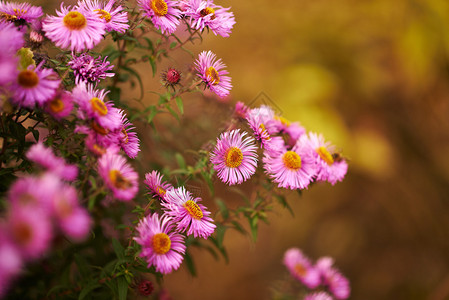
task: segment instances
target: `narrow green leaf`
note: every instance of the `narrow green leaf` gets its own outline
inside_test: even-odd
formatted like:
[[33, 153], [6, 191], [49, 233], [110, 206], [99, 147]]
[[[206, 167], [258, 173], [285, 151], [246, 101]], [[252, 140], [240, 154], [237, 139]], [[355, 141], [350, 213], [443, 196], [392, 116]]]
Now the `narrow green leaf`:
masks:
[[83, 299], [92, 291], [96, 288], [101, 287], [101, 285], [97, 283], [90, 282], [89, 284], [82, 289], [79, 295], [78, 300], [82, 300]]
[[216, 204], [218, 205], [220, 212], [222, 215], [224, 220], [228, 219], [229, 215], [229, 211], [226, 205], [222, 200], [217, 198], [216, 200]]
[[182, 156], [178, 151], [175, 155], [176, 160], [178, 165], [181, 169], [186, 169], [186, 164], [183, 156]]
[[171, 48], [169, 49], [173, 49], [175, 46], [176, 48], [177, 42], [175, 41], [171, 43], [169, 47]]
[[112, 240], [112, 244], [115, 252], [118, 258], [120, 259], [124, 259], [125, 257], [124, 249], [123, 247], [117, 239], [113, 238]]
[[257, 241], [258, 233], [258, 224], [259, 218], [257, 215], [255, 216], [249, 220], [250, 227], [253, 240], [253, 241]]
[[225, 233], [227, 229], [227, 227], [219, 224], [220, 223], [216, 223], [217, 226], [215, 230], [215, 234], [218, 247], [221, 248], [223, 247], [223, 242]]
[[177, 113], [168, 105], [165, 106], [168, 112], [179, 121], [180, 121], [180, 119]]
[[128, 284], [125, 278], [126, 277], [121, 276], [117, 278], [118, 290], [118, 296], [119, 300], [126, 300], [127, 296], [128, 288]]
[[85, 258], [78, 254], [74, 254], [74, 256], [75, 262], [82, 277], [87, 279], [90, 274], [89, 266]]
[[182, 116], [184, 114], [184, 110], [182, 98], [180, 97], [176, 97], [175, 100], [178, 108]]
[[157, 71], [157, 66], [155, 60], [156, 59], [152, 56], [150, 57], [149, 58], [149, 62], [152, 68], [153, 76], [154, 77]]
[[191, 258], [190, 254], [186, 252], [184, 259], [184, 260], [189, 271], [192, 276], [195, 277], [197, 276], [196, 268], [192, 256]]
[[138, 72], [133, 69], [128, 67], [122, 66], [122, 69], [125, 70], [135, 77], [136, 77], [137, 81], [138, 80], [141, 92], [140, 100], [141, 99], [142, 99], [144, 95], [144, 86], [141, 78]]
[[150, 111], [147, 117], [148, 124], [149, 123], [151, 123], [154, 117], [155, 117], [158, 112], [157, 108], [155, 107], [157, 106], [152, 105], [150, 109]]

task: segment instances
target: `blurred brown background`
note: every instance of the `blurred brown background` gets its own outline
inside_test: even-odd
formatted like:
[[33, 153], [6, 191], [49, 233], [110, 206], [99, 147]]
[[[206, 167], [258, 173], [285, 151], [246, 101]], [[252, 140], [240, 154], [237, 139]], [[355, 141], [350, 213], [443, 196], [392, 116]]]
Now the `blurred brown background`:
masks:
[[[287, 274], [282, 262], [283, 252], [290, 247], [299, 247], [314, 260], [325, 255], [334, 257], [339, 268], [351, 281], [352, 292], [351, 299], [449, 299], [449, 93], [449, 2], [442, 0], [364, 0], [315, 0], [257, 1], [217, 0], [216, 4], [232, 7], [237, 23], [230, 38], [215, 37], [211, 32], [201, 45], [186, 46], [197, 55], [200, 51], [210, 49], [227, 64], [233, 83], [231, 104], [238, 100], [250, 103], [262, 91], [281, 109], [285, 118], [300, 122], [309, 130], [321, 132], [350, 158], [349, 173], [344, 181], [333, 186], [326, 184], [317, 185], [304, 192], [301, 198], [294, 192], [287, 193], [296, 217], [278, 206], [270, 216], [271, 225], [261, 225], [259, 240], [255, 243], [235, 232], [226, 233], [225, 242], [229, 252], [230, 264], [218, 261], [205, 251], [194, 252], [199, 277], [193, 279], [184, 268], [166, 277], [164, 284], [174, 299], [271, 299], [270, 286]], [[156, 124], [162, 131], [156, 139], [150, 127], [142, 131], [146, 160], [174, 160], [169, 157], [160, 157], [161, 149], [174, 149], [182, 153], [187, 149], [197, 149], [209, 139], [215, 139], [227, 115], [226, 105], [197, 94], [184, 98], [186, 114], [180, 127], [174, 119], [156, 119]], [[164, 62], [160, 70], [172, 65], [185, 71], [192, 60], [188, 55], [181, 53]], [[145, 89], [163, 92], [158, 79], [147, 75]], [[216, 183], [220, 198], [232, 202], [232, 194], [220, 192], [220, 183]], [[154, 95], [148, 94], [144, 100], [151, 104], [157, 101]], [[150, 72], [148, 66], [143, 66], [141, 72]], [[171, 123], [173, 131], [163, 132]]]

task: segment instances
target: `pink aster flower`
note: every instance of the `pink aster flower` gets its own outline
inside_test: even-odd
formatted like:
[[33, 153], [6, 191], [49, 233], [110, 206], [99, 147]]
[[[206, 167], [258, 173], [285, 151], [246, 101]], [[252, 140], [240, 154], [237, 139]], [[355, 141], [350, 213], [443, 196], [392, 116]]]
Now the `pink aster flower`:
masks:
[[156, 214], [146, 216], [145, 218], [141, 219], [137, 227], [138, 236], [134, 237], [134, 239], [142, 248], [140, 256], [146, 259], [149, 267], [154, 266], [157, 272], [164, 274], [170, 273], [174, 270], [178, 269], [182, 262], [186, 247], [184, 243], [184, 236], [174, 231], [175, 224], [168, 217], [158, 218], [160, 217]]
[[44, 146], [42, 142], [39, 142], [32, 146], [31, 146], [26, 155], [27, 158], [48, 170], [50, 172], [62, 178], [70, 181], [76, 179], [78, 172], [78, 168], [74, 165], [67, 164], [64, 159], [55, 155], [51, 149]]
[[172, 34], [176, 29], [179, 24], [179, 19], [181, 14], [180, 10], [176, 8], [178, 4], [178, 1], [168, 0], [136, 0], [141, 10], [143, 10], [145, 16], [151, 19], [151, 21], [156, 29], [160, 29], [163, 34]]
[[166, 192], [174, 187], [169, 183], [165, 181], [163, 181], [163, 177], [159, 172], [154, 170], [150, 173], [145, 174], [145, 179], [144, 183], [145, 183], [149, 191], [150, 196], [159, 198], [160, 200], [165, 199]]
[[234, 114], [238, 117], [242, 119], [246, 119], [247, 112], [249, 111], [249, 107], [247, 106], [242, 102], [238, 101], [235, 105]]
[[105, 129], [101, 127], [95, 122], [90, 122], [90, 126], [82, 125], [75, 125], [75, 133], [86, 134], [87, 136], [85, 139], [85, 144], [89, 151], [98, 156], [101, 156], [107, 152], [118, 153], [120, 149], [119, 144], [118, 146], [116, 135]]
[[347, 162], [336, 152], [334, 147], [328, 142], [325, 142], [324, 137], [315, 133], [309, 133], [309, 135], [302, 136], [299, 142], [300, 143], [308, 144], [313, 150], [312, 152], [317, 166], [317, 181], [327, 181], [334, 185], [338, 181], [342, 181], [347, 172], [348, 166]]
[[3, 228], [0, 228], [0, 297], [4, 296], [8, 289], [12, 279], [20, 273], [23, 263], [22, 259], [19, 252], [14, 244], [6, 238], [6, 233], [2, 232]]
[[349, 298], [350, 294], [350, 284], [348, 279], [340, 273], [340, 272], [337, 268], [333, 267], [334, 262], [331, 257], [322, 257], [317, 261], [315, 266], [319, 273], [322, 279], [322, 283], [329, 288], [329, 291], [333, 294], [336, 299], [345, 299]]
[[304, 299], [305, 300], [333, 300], [333, 299], [330, 295], [325, 292], [321, 291], [322, 292], [317, 292], [309, 294], [306, 295]]
[[112, 72], [107, 72], [112, 70], [114, 66], [110, 62], [106, 60], [107, 58], [106, 56], [103, 60], [101, 57], [95, 58], [85, 53], [81, 53], [78, 57], [72, 54], [73, 58], [68, 64], [74, 72], [76, 78], [76, 82], [82, 81], [95, 83], [99, 81], [108, 77], [112, 77], [116, 74]]
[[56, 11], [57, 16], [47, 16], [43, 24], [43, 30], [48, 38], [58, 46], [65, 49], [70, 48], [71, 50], [80, 52], [86, 49], [91, 49], [103, 40], [103, 35], [105, 32], [105, 22], [103, 19], [99, 18], [96, 12], [89, 11], [81, 7], [64, 7], [62, 3], [61, 4], [60, 11]]
[[292, 189], [303, 189], [307, 187], [313, 179], [316, 174], [317, 170], [313, 155], [309, 147], [298, 142], [290, 151], [285, 148], [280, 152], [278, 147], [275, 151], [265, 151], [265, 155], [263, 159], [265, 171], [278, 185], [280, 187]]
[[291, 248], [286, 251], [284, 255], [283, 262], [293, 277], [300, 281], [309, 288], [313, 289], [320, 284], [320, 274], [315, 268], [310, 261], [310, 259], [305, 256], [300, 249], [296, 248]]
[[229, 37], [234, 24], [236, 23], [233, 13], [228, 11], [231, 8], [223, 8], [222, 6], [216, 5], [210, 0], [202, 1], [204, 0], [190, 0], [188, 1], [184, 1], [185, 5], [185, 9], [184, 14], [190, 18], [190, 23], [193, 29], [197, 29], [202, 31], [205, 27], [209, 28], [215, 35], [220, 35], [224, 37]]
[[108, 187], [112, 190], [114, 197], [120, 200], [128, 201], [134, 198], [138, 191], [138, 175], [126, 161], [126, 159], [120, 155], [115, 153], [107, 152], [98, 160], [98, 172]]
[[94, 0], [84, 0], [78, 2], [78, 6], [85, 8], [87, 10], [97, 13], [98, 18], [102, 19], [106, 22], [105, 28], [107, 32], [114, 31], [124, 33], [129, 27], [127, 13], [121, 5], [115, 6], [116, 0], [109, 0], [108, 3], [102, 1]]
[[257, 141], [261, 143], [263, 149], [267, 144], [269, 140], [270, 142], [271, 137], [266, 127], [269, 122], [274, 118], [274, 111], [269, 107], [264, 105], [260, 107], [248, 110], [246, 114], [246, 118], [250, 127], [253, 131], [255, 137]]
[[43, 255], [49, 248], [51, 240], [53, 235], [51, 221], [45, 214], [38, 213], [34, 210], [28, 209], [13, 209], [8, 212], [5, 227], [10, 239], [17, 248], [19, 252], [24, 259], [34, 259]]
[[14, 91], [13, 103], [19, 106], [30, 108], [34, 108], [37, 104], [41, 106], [54, 97], [60, 84], [60, 79], [58, 79], [57, 74], [51, 69], [46, 69], [42, 68], [43, 62], [42, 62], [36, 67], [31, 65], [25, 70], [19, 72], [16, 78], [15, 82], [13, 82], [12, 90]]
[[202, 198], [193, 198], [190, 192], [186, 191], [184, 187], [180, 187], [175, 189], [171, 189], [167, 191], [162, 206], [164, 207], [166, 215], [173, 217], [173, 221], [177, 223], [177, 229], [181, 232], [186, 231], [188, 235], [194, 235], [195, 239], [197, 237], [207, 238], [213, 233], [216, 227], [209, 215], [211, 214], [202, 204], [198, 203]]
[[117, 142], [121, 149], [131, 158], [136, 158], [140, 150], [139, 145], [139, 139], [136, 132], [131, 130], [135, 129], [132, 123], [128, 120], [124, 111], [120, 109], [121, 121], [121, 127], [117, 130], [116, 134], [118, 142]]
[[4, 20], [16, 23], [16, 24], [23, 25], [26, 23], [35, 23], [43, 14], [42, 7], [33, 6], [28, 3], [22, 3], [8, 2], [0, 1], [0, 20]]
[[256, 172], [257, 162], [257, 148], [253, 137], [246, 136], [247, 132], [240, 133], [238, 129], [237, 130], [229, 131], [222, 133], [218, 139], [214, 150], [211, 154], [211, 158], [210, 159], [213, 164], [218, 177], [225, 183], [230, 185], [239, 184], [247, 180]]
[[45, 103], [44, 106], [45, 111], [57, 120], [61, 120], [69, 115], [73, 109], [73, 100], [71, 95], [69, 92], [60, 90], [56, 94], [53, 98]]
[[199, 76], [209, 89], [220, 97], [223, 98], [229, 95], [230, 90], [232, 87], [231, 83], [231, 79], [228, 75], [228, 71], [224, 70], [225, 66], [221, 59], [216, 60], [216, 55], [210, 51], [204, 51], [200, 53], [198, 58], [195, 62], [195, 68]]
[[79, 82], [73, 90], [72, 95], [73, 99], [79, 104], [79, 117], [82, 119], [88, 119], [94, 122], [99, 126], [98, 130], [103, 129], [107, 131], [113, 131], [121, 127], [121, 117], [120, 110], [113, 107], [113, 103], [109, 101], [105, 102], [103, 101], [107, 93], [105, 90], [96, 90], [92, 84], [87, 84], [84, 82]]

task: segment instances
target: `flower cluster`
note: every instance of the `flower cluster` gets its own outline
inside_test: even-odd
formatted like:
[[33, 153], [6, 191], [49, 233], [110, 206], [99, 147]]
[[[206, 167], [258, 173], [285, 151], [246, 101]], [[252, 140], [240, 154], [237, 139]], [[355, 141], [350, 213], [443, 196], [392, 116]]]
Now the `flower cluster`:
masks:
[[257, 148], [255, 144], [256, 140], [263, 154], [263, 165], [265, 172], [280, 188], [295, 189], [305, 189], [313, 182], [327, 181], [333, 185], [344, 178], [348, 166], [345, 160], [330, 143], [325, 141], [322, 135], [311, 132], [307, 133], [305, 129], [297, 122], [290, 122], [284, 118], [276, 115], [272, 109], [265, 105], [258, 108], [249, 109], [243, 103], [237, 102], [235, 110], [236, 117], [246, 120], [252, 131], [252, 136], [245, 136], [249, 133], [236, 130], [224, 132], [217, 140], [215, 148], [211, 153], [211, 160], [219, 178], [228, 185], [239, 184], [247, 180], [256, 172], [257, 160]]
[[[309, 258], [304, 255], [300, 249], [296, 248], [291, 248], [285, 252], [283, 261], [292, 276], [310, 289], [315, 289], [321, 286], [325, 288], [337, 299], [348, 299], [350, 295], [350, 287], [348, 279], [335, 267], [333, 259], [329, 257], [320, 257], [314, 265]], [[331, 300], [334, 298], [324, 291], [319, 291], [308, 294], [304, 299], [307, 300]]]
[[141, 245], [142, 249], [140, 256], [145, 258], [149, 267], [154, 266], [158, 272], [166, 274], [178, 269], [182, 262], [185, 251], [184, 241], [186, 236], [192, 235], [196, 238], [199, 237], [207, 239], [214, 231], [216, 227], [210, 217], [210, 213], [205, 206], [199, 203], [202, 199], [199, 197], [195, 197], [183, 187], [174, 188], [171, 184], [163, 180], [162, 175], [156, 171], [146, 174], [145, 183], [149, 191], [149, 195], [158, 200], [163, 208], [163, 214], [160, 218], [157, 213], [151, 214], [141, 219], [137, 228], [138, 236], [134, 238], [137, 243]]

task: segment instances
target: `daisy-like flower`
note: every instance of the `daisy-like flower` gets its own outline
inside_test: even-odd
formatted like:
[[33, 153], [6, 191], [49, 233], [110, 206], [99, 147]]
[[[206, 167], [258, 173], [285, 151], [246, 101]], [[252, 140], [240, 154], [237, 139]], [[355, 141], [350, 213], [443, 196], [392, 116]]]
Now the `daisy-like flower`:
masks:
[[336, 299], [345, 299], [349, 298], [350, 294], [350, 284], [348, 279], [343, 275], [340, 272], [337, 268], [333, 267], [334, 262], [331, 257], [323, 257], [318, 259], [315, 266], [318, 271], [320, 275], [322, 280], [322, 284], [328, 287], [330, 292], [333, 294]]
[[120, 110], [113, 107], [113, 103], [109, 101], [104, 103], [104, 99], [107, 93], [105, 90], [96, 90], [92, 84], [87, 84], [84, 82], [79, 82], [72, 92], [72, 96], [79, 106], [79, 110], [78, 112], [81, 119], [88, 119], [95, 123], [98, 131], [101, 132], [105, 130], [105, 136], [108, 131], [113, 131], [120, 128], [122, 124]]
[[257, 165], [257, 148], [253, 137], [247, 136], [245, 138], [246, 132], [241, 133], [238, 129], [222, 133], [218, 139], [214, 150], [211, 154], [211, 158], [210, 159], [213, 164], [218, 177], [225, 183], [230, 185], [239, 184], [247, 180], [255, 173]]
[[138, 191], [138, 175], [126, 161], [126, 159], [120, 155], [115, 153], [107, 152], [98, 160], [98, 172], [108, 187], [112, 190], [114, 197], [120, 200], [128, 201], [134, 198]]
[[235, 104], [234, 114], [238, 117], [242, 119], [246, 119], [247, 112], [249, 111], [249, 107], [244, 104], [243, 102], [239, 101]]
[[136, 129], [133, 125], [126, 117], [125, 113], [122, 109], [120, 112], [121, 116], [121, 121], [122, 125], [116, 134], [118, 142], [118, 144], [123, 151], [131, 158], [136, 158], [140, 150], [139, 145], [139, 139], [136, 132], [131, 130]]
[[216, 55], [210, 51], [204, 51], [200, 53], [198, 58], [195, 62], [195, 68], [198, 73], [198, 75], [210, 90], [222, 98], [228, 96], [232, 87], [231, 83], [231, 79], [228, 75], [228, 71], [224, 70], [225, 66], [221, 59], [216, 60]]
[[186, 231], [187, 235], [194, 235], [195, 239], [197, 237], [208, 238], [214, 231], [216, 227], [209, 215], [211, 214], [202, 204], [198, 203], [202, 198], [193, 198], [190, 192], [186, 191], [184, 187], [180, 187], [175, 189], [171, 189], [167, 191], [162, 205], [164, 208], [167, 215], [172, 217], [177, 224], [177, 229], [181, 232]]
[[175, 224], [167, 216], [160, 219], [157, 214], [149, 215], [142, 219], [141, 219], [137, 227], [138, 236], [134, 237], [134, 240], [143, 247], [140, 256], [146, 259], [149, 267], [154, 266], [157, 272], [164, 274], [170, 273], [174, 270], [178, 269], [182, 262], [186, 247], [184, 243], [184, 236], [174, 231]]
[[57, 78], [57, 74], [51, 69], [42, 69], [43, 61], [36, 67], [31, 65], [25, 70], [19, 72], [15, 81], [13, 84], [12, 89], [14, 92], [14, 96], [12, 102], [16, 105], [29, 108], [33, 108], [37, 105], [43, 106], [48, 100], [53, 98], [60, 84], [60, 79]]
[[334, 185], [338, 181], [342, 181], [347, 172], [348, 166], [347, 162], [336, 152], [334, 147], [328, 142], [325, 142], [324, 137], [315, 133], [309, 133], [309, 136], [305, 135], [300, 138], [300, 143], [308, 144], [313, 149], [313, 153], [317, 167], [318, 171], [316, 181], [327, 181]]
[[172, 34], [176, 29], [180, 22], [179, 19], [181, 14], [180, 10], [176, 8], [178, 5], [178, 1], [168, 0], [136, 0], [141, 10], [143, 10], [145, 16], [151, 19], [151, 21], [156, 29], [160, 29], [163, 34]]
[[202, 1], [204, 0], [192, 0], [188, 1], [184, 1], [185, 5], [185, 9], [184, 14], [190, 17], [190, 23], [193, 29], [197, 29], [202, 31], [206, 26], [216, 35], [220, 35], [224, 37], [229, 37], [234, 24], [236, 23], [233, 13], [228, 11], [231, 8], [223, 8], [222, 6], [216, 5], [210, 0]]
[[310, 261], [310, 259], [305, 256], [300, 249], [296, 248], [291, 248], [286, 251], [284, 255], [283, 262], [293, 277], [300, 281], [309, 288], [313, 289], [320, 284], [320, 274], [312, 264]]
[[309, 147], [298, 142], [290, 151], [285, 148], [281, 149], [277, 148], [276, 151], [265, 151], [265, 155], [263, 159], [265, 171], [278, 185], [280, 187], [292, 189], [302, 189], [307, 188], [317, 171], [313, 155]]
[[35, 23], [43, 14], [42, 7], [33, 6], [28, 3], [22, 3], [8, 2], [0, 1], [0, 20], [3, 20], [16, 23], [16, 24], [23, 25], [26, 23]]
[[165, 199], [165, 196], [168, 190], [172, 189], [174, 187], [169, 183], [163, 180], [163, 176], [157, 171], [155, 170], [150, 173], [145, 174], [145, 178], [144, 183], [146, 184], [149, 191], [150, 196], [158, 198], [161, 200]]
[[306, 295], [304, 299], [305, 300], [333, 300], [333, 299], [330, 295], [325, 292], [321, 291], [322, 292], [317, 292], [309, 294]]
[[272, 120], [267, 123], [267, 130], [270, 135], [281, 134], [288, 134], [288, 144], [292, 146], [297, 142], [298, 138], [306, 133], [305, 128], [301, 126], [298, 122], [291, 122], [285, 118], [280, 116], [275, 115]]
[[30, 147], [30, 148], [26, 154], [26, 157], [30, 160], [36, 163], [50, 172], [62, 178], [70, 181], [76, 179], [78, 173], [78, 169], [76, 165], [71, 165], [66, 163], [63, 158], [57, 157], [50, 148], [45, 147], [41, 141]]
[[261, 107], [248, 110], [246, 114], [246, 119], [250, 127], [253, 131], [255, 138], [259, 142], [264, 149], [267, 144], [269, 140], [270, 142], [271, 137], [266, 127], [269, 122], [274, 118], [274, 111], [268, 106], [262, 105]]
[[47, 16], [43, 23], [43, 30], [48, 38], [58, 46], [65, 49], [70, 48], [71, 50], [80, 52], [86, 49], [91, 49], [102, 41], [105, 30], [105, 20], [98, 18], [98, 14], [95, 12], [89, 11], [81, 7], [76, 7], [72, 8], [69, 6], [65, 8], [61, 2], [60, 11], [56, 11], [57, 16]]
[[60, 90], [56, 94], [52, 99], [46, 102], [44, 106], [45, 111], [57, 120], [61, 120], [69, 115], [73, 109], [73, 100], [71, 95], [69, 92]]
[[24, 42], [23, 37], [23, 33], [18, 30], [14, 24], [0, 22], [0, 45], [2, 45], [2, 51], [0, 51], [0, 70], [3, 70], [0, 73], [0, 87], [8, 85], [13, 82], [14, 82], [17, 77], [17, 72], [18, 58], [16, 55], [17, 51], [23, 46]]
[[163, 72], [161, 77], [165, 87], [171, 87], [173, 88], [180, 82], [181, 78], [181, 73], [177, 70], [173, 68], [167, 68], [169, 69], [164, 72]]
[[38, 214], [35, 210], [29, 209], [15, 209], [9, 211], [6, 220], [6, 231], [9, 235], [9, 238], [17, 248], [22, 257], [26, 259], [34, 259], [44, 254], [49, 247], [53, 235], [51, 223], [50, 219], [44, 214], [40, 213]]
[[112, 72], [107, 72], [112, 70], [114, 66], [110, 62], [106, 60], [107, 58], [106, 56], [103, 60], [101, 57], [95, 58], [85, 53], [83, 53], [78, 56], [73, 55], [72, 54], [73, 58], [68, 64], [72, 69], [76, 78], [76, 82], [84, 81], [94, 83], [99, 81], [108, 77], [112, 77], [116, 74]]
[[119, 5], [115, 7], [116, 0], [110, 0], [106, 3], [98, 0], [83, 0], [78, 3], [78, 6], [85, 8], [87, 10], [97, 13], [98, 17], [99, 18], [104, 20], [106, 24], [105, 26], [106, 32], [115, 31], [123, 33], [129, 28], [127, 12]]

